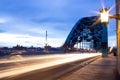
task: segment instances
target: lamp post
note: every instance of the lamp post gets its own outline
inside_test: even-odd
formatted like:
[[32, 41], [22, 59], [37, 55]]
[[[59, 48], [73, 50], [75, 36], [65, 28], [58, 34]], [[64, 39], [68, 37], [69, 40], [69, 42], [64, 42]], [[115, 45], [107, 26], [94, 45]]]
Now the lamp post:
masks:
[[101, 32], [102, 36], [101, 42], [102, 42], [101, 44], [102, 48], [101, 46], [102, 50], [102, 57], [107, 57], [108, 49], [108, 34], [107, 27], [109, 20], [109, 11], [110, 13], [109, 9], [105, 8], [103, 8], [100, 12], [100, 20], [103, 25], [102, 26], [102, 34]]
[[116, 34], [117, 32], [117, 51], [119, 59], [120, 61], [120, 0], [116, 0], [116, 14], [117, 14], [116, 18], [118, 18], [116, 21], [117, 30]]
[[[106, 8], [103, 8], [100, 12], [100, 19], [101, 23], [103, 23], [106, 27], [109, 22], [109, 19], [112, 18], [114, 18], [118, 20], [120, 19], [120, 15], [118, 14], [113, 15], [109, 14], [110, 12], [110, 10]], [[120, 44], [119, 37], [118, 38], [119, 34], [118, 30], [119, 30], [117, 26], [117, 42], [118, 50], [118, 54], [120, 54], [119, 52], [120, 52], [119, 46], [120, 48], [119, 44], [120, 46], [119, 42]], [[118, 27], [118, 24], [117, 25]]]
[[[119, 76], [120, 74], [120, 0], [116, 0], [116, 14], [114, 15], [109, 15], [109, 12], [108, 13], [106, 9], [100, 11], [100, 15], [101, 23], [106, 24], [107, 23], [108, 24], [109, 17], [110, 18], [115, 18], [116, 20], [116, 29], [118, 30], [116, 30], [117, 44], [117, 56], [118, 54], [117, 59], [117, 65]], [[108, 15], [104, 16], [108, 18], [105, 19], [103, 16], [103, 13], [107, 13]]]
[[[118, 20], [116, 20], [117, 32], [116, 31], [117, 35], [117, 54], [118, 56], [117, 59], [118, 57], [117, 62], [117, 67], [119, 75], [120, 75], [120, 19], [116, 19]], [[119, 18], [120, 18], [120, 0], [116, 0], [116, 14], [118, 14]]]

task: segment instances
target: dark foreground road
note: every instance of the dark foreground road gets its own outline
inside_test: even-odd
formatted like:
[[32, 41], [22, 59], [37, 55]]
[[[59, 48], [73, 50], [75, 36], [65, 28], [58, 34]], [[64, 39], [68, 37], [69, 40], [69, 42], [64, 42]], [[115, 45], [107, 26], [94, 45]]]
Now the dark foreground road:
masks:
[[[0, 64], [0, 68], [1, 69], [0, 74], [0, 80], [59, 80], [59, 78], [64, 76], [67, 75], [72, 74], [70, 73], [82, 67], [83, 67], [93, 61], [97, 59], [101, 54], [97, 53], [93, 53], [87, 54], [88, 53], [84, 54], [73, 54], [57, 55], [59, 54], [55, 55], [51, 55], [45, 56], [24, 58], [20, 60], [18, 59], [19, 60], [14, 59], [7, 61], [9, 60], [1, 60]], [[1, 65], [5, 65], [3, 66], [1, 66]]]

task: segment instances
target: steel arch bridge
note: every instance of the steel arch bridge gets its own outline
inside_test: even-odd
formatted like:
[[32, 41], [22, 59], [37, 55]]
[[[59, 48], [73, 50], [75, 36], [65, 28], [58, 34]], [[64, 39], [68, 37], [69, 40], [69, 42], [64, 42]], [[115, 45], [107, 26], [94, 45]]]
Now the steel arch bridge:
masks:
[[107, 28], [106, 25], [105, 25], [101, 23], [100, 24], [99, 17], [97, 16], [93, 16], [89, 17], [85, 17], [77, 21], [77, 22], [72, 29], [67, 38], [63, 46], [63, 48], [67, 50], [72, 49], [73, 49], [75, 44], [83, 42], [91, 42], [93, 43], [93, 47], [95, 50], [99, 50], [107, 48], [108, 40], [107, 32]]

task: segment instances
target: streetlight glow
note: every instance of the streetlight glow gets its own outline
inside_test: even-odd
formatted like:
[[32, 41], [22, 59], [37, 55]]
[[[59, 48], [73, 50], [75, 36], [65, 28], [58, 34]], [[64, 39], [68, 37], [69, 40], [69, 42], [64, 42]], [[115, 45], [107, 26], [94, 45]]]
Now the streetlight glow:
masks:
[[103, 8], [100, 12], [100, 17], [101, 23], [105, 23], [108, 24], [109, 18], [109, 10], [107, 8]]

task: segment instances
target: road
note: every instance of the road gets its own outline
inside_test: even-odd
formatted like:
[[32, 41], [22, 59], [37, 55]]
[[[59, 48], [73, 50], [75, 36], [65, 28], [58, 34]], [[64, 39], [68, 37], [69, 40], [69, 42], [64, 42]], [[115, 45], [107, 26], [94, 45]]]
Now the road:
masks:
[[[75, 54], [57, 54], [49, 55], [35, 56], [27, 57], [23, 57], [19, 55], [10, 57], [5, 59], [1, 59], [0, 64], [0, 80], [57, 80], [55, 79], [61, 76], [67, 72], [69, 72], [78, 68], [83, 66], [87, 63], [87, 58], [89, 58], [93, 57], [101, 55], [101, 53], [89, 53], [79, 54], [73, 53]], [[92, 62], [93, 58], [91, 60]]]

